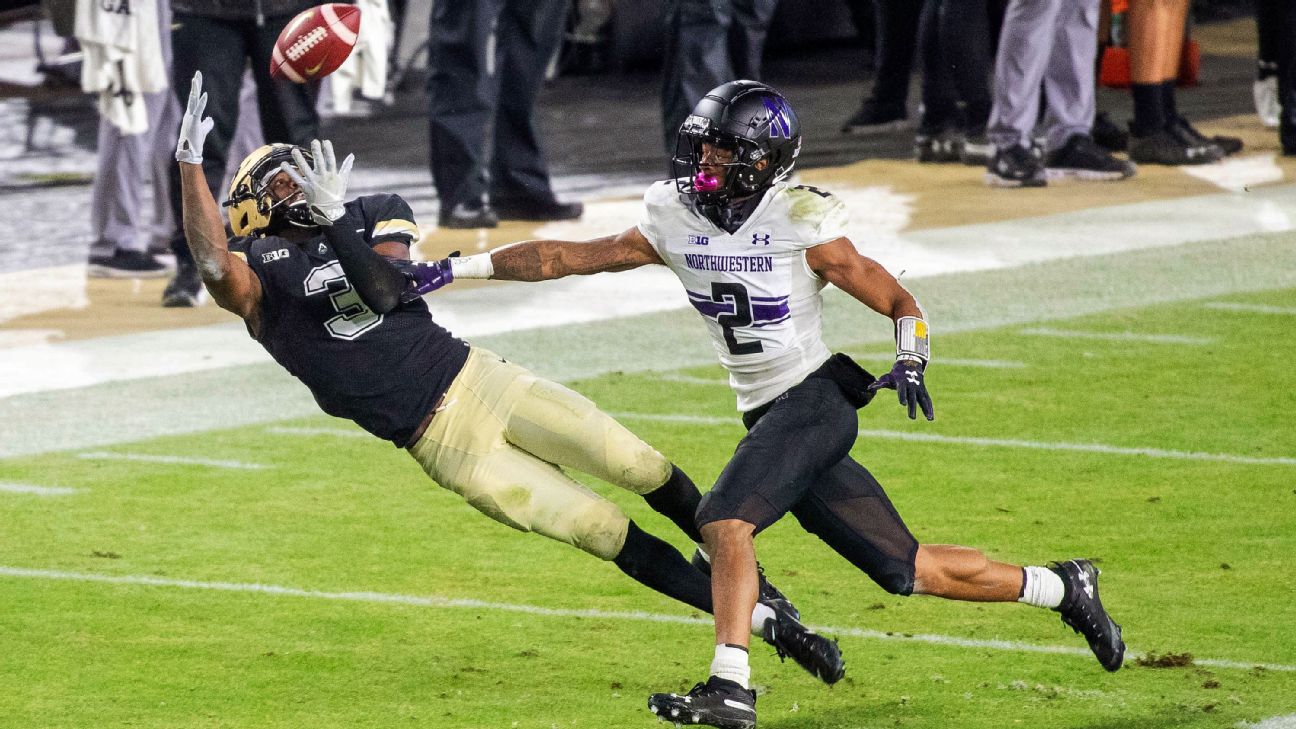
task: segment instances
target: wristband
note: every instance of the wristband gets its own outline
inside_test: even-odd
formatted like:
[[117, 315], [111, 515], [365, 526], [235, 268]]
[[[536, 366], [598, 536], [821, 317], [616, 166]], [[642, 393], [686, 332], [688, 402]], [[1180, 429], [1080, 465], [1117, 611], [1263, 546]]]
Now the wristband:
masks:
[[492, 277], [494, 272], [490, 251], [465, 257], [453, 257], [449, 259], [454, 278], [483, 279], [488, 279]]
[[921, 317], [905, 316], [896, 320], [897, 360], [908, 359], [914, 359], [926, 365], [930, 357], [930, 347], [928, 325]]

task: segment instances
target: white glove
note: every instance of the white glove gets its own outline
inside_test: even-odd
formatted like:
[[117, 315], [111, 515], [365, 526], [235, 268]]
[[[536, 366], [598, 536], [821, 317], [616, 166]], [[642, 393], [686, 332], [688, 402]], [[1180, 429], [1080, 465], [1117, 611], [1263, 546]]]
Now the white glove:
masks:
[[210, 117], [202, 118], [207, 102], [207, 94], [202, 92], [202, 74], [198, 70], [194, 75], [188, 100], [182, 120], [175, 156], [178, 162], [194, 164], [201, 164], [203, 160], [202, 153], [206, 136], [214, 126], [214, 120]]
[[315, 168], [308, 167], [299, 149], [293, 149], [292, 154], [297, 166], [296, 170], [283, 162], [280, 169], [288, 174], [302, 191], [309, 206], [311, 217], [318, 225], [329, 226], [344, 215], [346, 186], [354, 159], [354, 154], [349, 154], [340, 167], [338, 167], [331, 142], [315, 140], [310, 144]]

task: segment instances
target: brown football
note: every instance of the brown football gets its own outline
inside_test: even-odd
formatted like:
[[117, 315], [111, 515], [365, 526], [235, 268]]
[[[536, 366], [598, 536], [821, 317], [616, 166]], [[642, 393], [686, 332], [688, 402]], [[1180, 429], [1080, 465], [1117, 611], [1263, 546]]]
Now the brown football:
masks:
[[343, 3], [331, 3], [313, 7], [301, 12], [286, 25], [278, 37], [272, 52], [270, 71], [272, 77], [302, 83], [319, 79], [335, 71], [346, 59], [355, 45], [360, 22], [360, 11], [358, 7]]

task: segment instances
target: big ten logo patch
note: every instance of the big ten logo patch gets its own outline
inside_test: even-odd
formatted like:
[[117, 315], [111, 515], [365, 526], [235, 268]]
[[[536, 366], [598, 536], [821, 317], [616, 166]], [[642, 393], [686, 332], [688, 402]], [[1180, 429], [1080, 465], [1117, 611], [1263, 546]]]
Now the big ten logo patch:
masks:
[[266, 263], [289, 257], [289, 251], [285, 248], [275, 250], [266, 252], [262, 255], [262, 262]]
[[131, 14], [130, 0], [99, 0], [99, 6], [102, 11], [106, 13], [129, 15]]
[[689, 245], [705, 246], [709, 245], [709, 236], [690, 234], [687, 241]]

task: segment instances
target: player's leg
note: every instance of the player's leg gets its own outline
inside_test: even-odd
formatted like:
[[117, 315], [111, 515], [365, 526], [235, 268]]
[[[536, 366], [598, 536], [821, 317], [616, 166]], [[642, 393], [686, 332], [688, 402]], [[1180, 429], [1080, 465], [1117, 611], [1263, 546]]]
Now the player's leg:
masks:
[[510, 382], [507, 386], [516, 393], [505, 415], [505, 437], [512, 443], [544, 460], [583, 472], [641, 495], [654, 510], [670, 519], [695, 542], [703, 541], [694, 519], [701, 497], [697, 487], [682, 470], [672, 464], [659, 452], [602, 411], [589, 399], [561, 385], [537, 377], [516, 365], [502, 365], [497, 376]]
[[[672, 693], [653, 694], [649, 699], [650, 711], [681, 723], [721, 726], [755, 726], [754, 694], [749, 691], [750, 669], [748, 664], [749, 618], [757, 602], [759, 579], [753, 544], [755, 534], [774, 523], [796, 503], [820, 473], [845, 456], [854, 440], [857, 427], [855, 408], [846, 401], [839, 386], [826, 376], [812, 376], [761, 408], [743, 415], [749, 429], [711, 491], [704, 497], [697, 519], [711, 556], [713, 601], [715, 608], [715, 652], [708, 679], [683, 696]], [[799, 623], [778, 621], [778, 625], [799, 628], [802, 638], [796, 645], [815, 647], [828, 664], [816, 669], [810, 654], [796, 659], [829, 683], [841, 677], [841, 659], [835, 643], [805, 630]]]
[[991, 560], [977, 549], [951, 545], [919, 545], [877, 481], [863, 466], [848, 458], [827, 471], [792, 511], [801, 524], [892, 594], [925, 594], [954, 600], [992, 602], [1019, 602], [1059, 610], [1065, 623], [1083, 633], [1099, 661], [1109, 671], [1120, 667], [1124, 648], [1119, 628], [1106, 614], [1097, 595], [1097, 570], [1086, 560], [1072, 560], [1048, 567], [1032, 566], [1024, 567]]
[[444, 409], [438, 413], [410, 452], [435, 482], [464, 497], [466, 501], [487, 516], [521, 531], [535, 532], [571, 545], [611, 562], [644, 585], [701, 610], [711, 611], [709, 580], [668, 544], [640, 530], [615, 505], [569, 478], [556, 466], [514, 446], [505, 440], [503, 423], [496, 410], [503, 399], [492, 386], [489, 363], [483, 367], [481, 354], [477, 350], [447, 392]]

